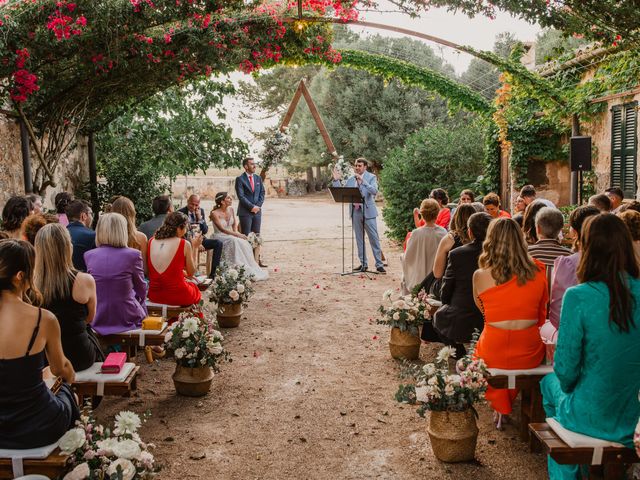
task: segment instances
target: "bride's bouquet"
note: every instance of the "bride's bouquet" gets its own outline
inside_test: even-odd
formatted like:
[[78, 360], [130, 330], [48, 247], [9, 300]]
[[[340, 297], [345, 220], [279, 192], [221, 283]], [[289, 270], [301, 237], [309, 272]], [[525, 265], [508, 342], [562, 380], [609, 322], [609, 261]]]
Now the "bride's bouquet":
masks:
[[251, 245], [254, 249], [262, 245], [263, 241], [260, 235], [255, 233], [256, 232], [250, 232], [247, 236], [247, 240]]
[[352, 166], [349, 162], [345, 161], [344, 156], [340, 155], [337, 159], [336, 163], [330, 166], [332, 171], [336, 171], [340, 173], [341, 177], [340, 182], [341, 186], [344, 186], [349, 178], [355, 173]]

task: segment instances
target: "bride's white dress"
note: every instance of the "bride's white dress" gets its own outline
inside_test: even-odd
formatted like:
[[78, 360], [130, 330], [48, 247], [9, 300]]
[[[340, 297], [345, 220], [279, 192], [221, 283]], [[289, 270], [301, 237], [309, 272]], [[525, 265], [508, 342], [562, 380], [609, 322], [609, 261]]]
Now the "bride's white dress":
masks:
[[[222, 261], [234, 266], [243, 265], [248, 274], [253, 274], [255, 281], [268, 280], [268, 272], [259, 267], [254, 257], [251, 244], [246, 240], [230, 235], [221, 232], [214, 223], [214, 233], [213, 238], [223, 243], [222, 256]], [[236, 222], [235, 214], [231, 211], [231, 219], [222, 218], [221, 220], [225, 229], [231, 231], [233, 230]]]

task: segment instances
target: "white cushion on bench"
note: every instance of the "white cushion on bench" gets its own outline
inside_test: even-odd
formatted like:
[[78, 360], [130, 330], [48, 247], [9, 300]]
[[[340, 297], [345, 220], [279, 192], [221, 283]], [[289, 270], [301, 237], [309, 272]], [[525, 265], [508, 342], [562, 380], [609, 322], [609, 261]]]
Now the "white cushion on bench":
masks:
[[558, 436], [571, 448], [593, 448], [592, 465], [599, 465], [602, 463], [603, 449], [605, 447], [616, 447], [625, 448], [622, 444], [605, 440], [599, 439], [571, 431], [562, 426], [558, 421], [553, 418], [547, 418], [546, 422]]
[[514, 389], [516, 382], [516, 377], [520, 375], [528, 376], [535, 375], [545, 375], [553, 372], [553, 365], [541, 365], [531, 369], [516, 370], [504, 369], [492, 368], [488, 368], [489, 373], [493, 376], [507, 376], [508, 380], [508, 389]]
[[146, 302], [146, 306], [148, 307], [161, 308], [167, 308], [176, 309], [185, 308], [185, 307], [174, 305], [165, 304], [152, 302], [151, 301], [147, 299]]
[[120, 372], [116, 374], [107, 374], [101, 373], [102, 362], [96, 362], [88, 369], [76, 373], [75, 383], [97, 383], [97, 396], [104, 396], [104, 383], [117, 383], [124, 382], [131, 372], [135, 367], [135, 363], [126, 362]]
[[12, 469], [14, 477], [19, 477], [24, 475], [23, 460], [28, 459], [45, 459], [57, 448], [58, 442], [56, 441], [55, 443], [45, 446], [37, 448], [20, 450], [18, 449], [0, 449], [0, 458], [7, 458], [12, 460]]
[[143, 330], [142, 328], [138, 329], [130, 330], [122, 333], [119, 335], [127, 335], [131, 337], [138, 336], [139, 340], [138, 344], [141, 348], [145, 346], [145, 335], [155, 335], [163, 333], [167, 327], [167, 322], [163, 322], [160, 330]]

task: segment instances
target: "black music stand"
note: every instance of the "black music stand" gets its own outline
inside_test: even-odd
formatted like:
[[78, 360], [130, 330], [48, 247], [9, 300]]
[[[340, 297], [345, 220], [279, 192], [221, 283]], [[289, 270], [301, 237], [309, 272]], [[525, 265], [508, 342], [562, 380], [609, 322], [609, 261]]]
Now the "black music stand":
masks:
[[345, 273], [345, 237], [344, 230], [345, 226], [344, 219], [344, 205], [349, 204], [358, 203], [362, 204], [363, 212], [362, 234], [363, 252], [365, 247], [365, 204], [364, 199], [358, 187], [328, 187], [334, 201], [342, 204], [342, 272], [340, 273], [342, 276], [347, 275], [366, 273], [359, 270], [357, 271], [353, 271], [354, 265], [354, 232], [352, 228], [351, 243], [351, 271]]

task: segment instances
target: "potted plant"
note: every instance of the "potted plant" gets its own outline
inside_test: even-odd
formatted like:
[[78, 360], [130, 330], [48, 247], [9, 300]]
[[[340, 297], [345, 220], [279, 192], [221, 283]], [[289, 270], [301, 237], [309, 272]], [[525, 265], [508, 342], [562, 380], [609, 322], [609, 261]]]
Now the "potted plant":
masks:
[[395, 299], [391, 298], [393, 294], [391, 290], [387, 290], [383, 296], [383, 301], [388, 304], [379, 306], [381, 317], [376, 323], [391, 326], [389, 345], [390, 352], [392, 357], [398, 359], [402, 358], [411, 360], [419, 357], [420, 346], [419, 329], [423, 321], [423, 317], [420, 313], [420, 304], [418, 298], [411, 295], [401, 296]]
[[184, 312], [179, 316], [178, 321], [173, 324], [165, 336], [165, 346], [167, 350], [172, 352], [176, 360], [176, 369], [173, 375], [173, 380], [177, 393], [188, 396], [201, 396], [206, 394], [210, 389], [213, 377], [213, 372], [219, 371], [219, 364], [221, 360], [228, 359], [228, 354], [222, 346], [223, 335], [218, 331], [214, 330], [211, 323], [188, 312]]
[[[476, 423], [477, 413], [474, 408], [474, 404], [482, 399], [487, 388], [487, 369], [483, 360], [473, 358], [473, 352], [456, 362], [456, 374], [449, 373], [449, 357], [455, 357], [455, 348], [445, 346], [438, 354], [435, 362], [422, 366], [408, 366], [409, 374], [416, 379], [415, 385], [401, 385], [396, 395], [398, 401], [409, 403], [421, 403], [417, 413], [423, 417], [426, 410], [430, 411], [430, 418], [428, 432], [434, 454], [440, 461], [451, 462], [468, 461], [474, 459], [478, 432]], [[475, 333], [472, 350], [479, 335]]]
[[122, 411], [116, 415], [113, 429], [109, 429], [97, 424], [91, 410], [82, 415], [75, 428], [68, 431], [59, 441], [59, 447], [62, 453], [71, 456], [69, 462], [69, 471], [62, 480], [79, 480], [90, 479], [113, 480], [140, 480], [153, 478], [160, 469], [149, 449], [154, 445], [144, 443], [137, 432], [142, 422], [138, 415], [129, 411]]
[[234, 328], [239, 325], [243, 307], [247, 307], [249, 298], [253, 295], [254, 291], [252, 287], [252, 282], [253, 276], [247, 273], [244, 266], [240, 266], [230, 267], [223, 263], [220, 268], [213, 285], [210, 300], [217, 304], [217, 317], [218, 323], [221, 328]]

